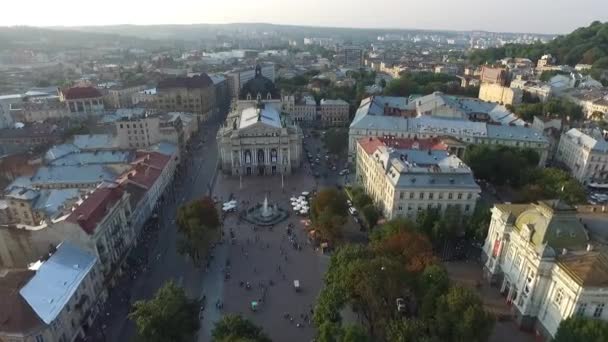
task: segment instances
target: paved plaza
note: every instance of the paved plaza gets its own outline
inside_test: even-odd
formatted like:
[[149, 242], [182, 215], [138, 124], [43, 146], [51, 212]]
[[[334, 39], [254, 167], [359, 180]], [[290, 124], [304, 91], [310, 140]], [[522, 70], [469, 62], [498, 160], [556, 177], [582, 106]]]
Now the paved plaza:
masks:
[[[290, 218], [272, 228], [261, 228], [254, 230], [250, 223], [240, 222], [236, 213], [228, 214], [224, 222], [224, 231], [227, 242], [215, 248], [213, 260], [208, 271], [204, 277], [201, 296], [207, 297], [207, 305], [199, 334], [199, 341], [209, 341], [213, 323], [220, 319], [222, 314], [239, 313], [250, 319], [262, 328], [275, 341], [311, 341], [316, 333], [310, 321], [312, 309], [322, 285], [322, 278], [329, 260], [328, 256], [322, 255], [307, 243], [306, 234], [302, 221], [306, 218], [291, 213]], [[291, 211], [289, 198], [304, 191], [311, 191], [315, 186], [315, 180], [306, 172], [301, 170], [296, 174], [283, 179], [284, 189], [281, 188], [282, 181], [280, 176], [252, 176], [241, 179], [222, 175], [218, 176], [214, 195], [225, 202], [232, 194], [239, 202], [240, 210], [262, 202], [267, 194], [269, 202]], [[293, 233], [297, 242], [302, 246], [302, 250], [296, 250], [289, 241], [286, 229], [289, 223], [294, 225]], [[253, 312], [250, 307], [250, 302], [262, 300], [257, 312]], [[295, 292], [293, 280], [300, 280], [301, 292]], [[227, 260], [230, 264], [230, 279], [225, 280]], [[223, 309], [219, 310], [214, 306], [218, 299], [223, 302]], [[235, 235], [235, 244], [228, 243], [231, 230]], [[241, 283], [251, 283], [251, 289], [247, 289]], [[294, 320], [283, 318], [287, 312]]]

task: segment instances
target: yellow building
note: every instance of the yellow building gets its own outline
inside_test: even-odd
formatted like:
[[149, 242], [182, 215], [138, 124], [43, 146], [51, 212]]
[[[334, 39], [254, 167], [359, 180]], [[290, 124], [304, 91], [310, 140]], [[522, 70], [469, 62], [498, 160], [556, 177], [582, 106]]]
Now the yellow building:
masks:
[[494, 102], [499, 103], [503, 105], [516, 105], [521, 103], [523, 93], [521, 89], [510, 88], [497, 84], [481, 83], [480, 90], [478, 98], [484, 101]]

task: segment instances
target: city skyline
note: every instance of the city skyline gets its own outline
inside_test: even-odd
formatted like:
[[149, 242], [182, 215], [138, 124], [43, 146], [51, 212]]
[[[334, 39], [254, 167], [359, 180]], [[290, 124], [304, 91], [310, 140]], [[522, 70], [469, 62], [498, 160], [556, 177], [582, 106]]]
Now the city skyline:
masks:
[[95, 9], [95, 16], [87, 16], [88, 11], [74, 10], [79, 3], [73, 0], [62, 0], [55, 2], [33, 0], [27, 3], [11, 2], [3, 5], [7, 13], [12, 13], [0, 22], [0, 26], [99, 26], [128, 24], [137, 25], [259, 23], [269, 23], [281, 25], [292, 25], [357, 28], [444, 30], [464, 31], [479, 30], [498, 32], [509, 32], [559, 34], [567, 33], [579, 27], [589, 25], [592, 21], [608, 21], [608, 2], [600, 0], [582, 0], [575, 2], [563, 0], [539, 0], [532, 3], [522, 0], [513, 0], [507, 4], [510, 9], [520, 9], [514, 17], [483, 10], [484, 16], [474, 14], [483, 7], [497, 9], [504, 8], [505, 4], [494, 0], [462, 0], [449, 2], [434, 0], [421, 2], [409, 0], [383, 0], [376, 2], [373, 10], [378, 15], [370, 15], [369, 4], [357, 1], [339, 0], [329, 2], [311, 0], [295, 12], [284, 10], [302, 4], [295, 1], [261, 0], [254, 2], [239, 0], [226, 0], [219, 3], [201, 3], [190, 0], [174, 0], [171, 7], [145, 7], [150, 3], [139, 0], [124, 1], [106, 0], [104, 6]]

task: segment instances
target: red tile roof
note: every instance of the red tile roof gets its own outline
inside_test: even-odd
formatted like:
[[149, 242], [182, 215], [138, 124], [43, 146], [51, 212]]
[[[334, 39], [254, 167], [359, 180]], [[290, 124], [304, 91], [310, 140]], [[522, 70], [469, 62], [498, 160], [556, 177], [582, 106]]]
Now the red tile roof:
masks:
[[88, 85], [87, 87], [74, 87], [62, 90], [63, 96], [68, 100], [78, 99], [93, 98], [101, 97], [102, 96], [101, 92], [97, 89]]
[[35, 271], [25, 270], [11, 270], [4, 274], [0, 273], [0, 309], [0, 331], [4, 333], [17, 333], [28, 332], [44, 324], [31, 307], [19, 293], [20, 289], [35, 275]]
[[139, 164], [134, 167], [130, 172], [128, 177], [129, 181], [147, 188], [151, 188], [159, 177], [163, 170], [152, 166], [144, 164]]
[[154, 152], [136, 151], [136, 160], [132, 163], [137, 164], [145, 164], [161, 170], [168, 164], [171, 158], [170, 156], [165, 155], [158, 152]]
[[371, 137], [359, 139], [359, 143], [366, 152], [366, 153], [371, 154], [379, 147], [384, 146], [402, 149], [437, 150], [447, 150], [448, 147], [439, 139], [435, 138], [427, 139], [395, 138]]
[[94, 233], [98, 223], [104, 218], [110, 208], [122, 198], [124, 192], [120, 187], [107, 188], [98, 188], [74, 210], [70, 216], [65, 221], [80, 225], [85, 232], [90, 235]]

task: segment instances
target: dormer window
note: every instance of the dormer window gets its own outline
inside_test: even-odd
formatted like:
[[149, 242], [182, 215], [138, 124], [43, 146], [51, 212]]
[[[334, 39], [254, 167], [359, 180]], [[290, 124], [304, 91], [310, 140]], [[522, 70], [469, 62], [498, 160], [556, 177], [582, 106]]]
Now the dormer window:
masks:
[[251, 94], [248, 93], [247, 96], [247, 100], [251, 100], [252, 99]]

